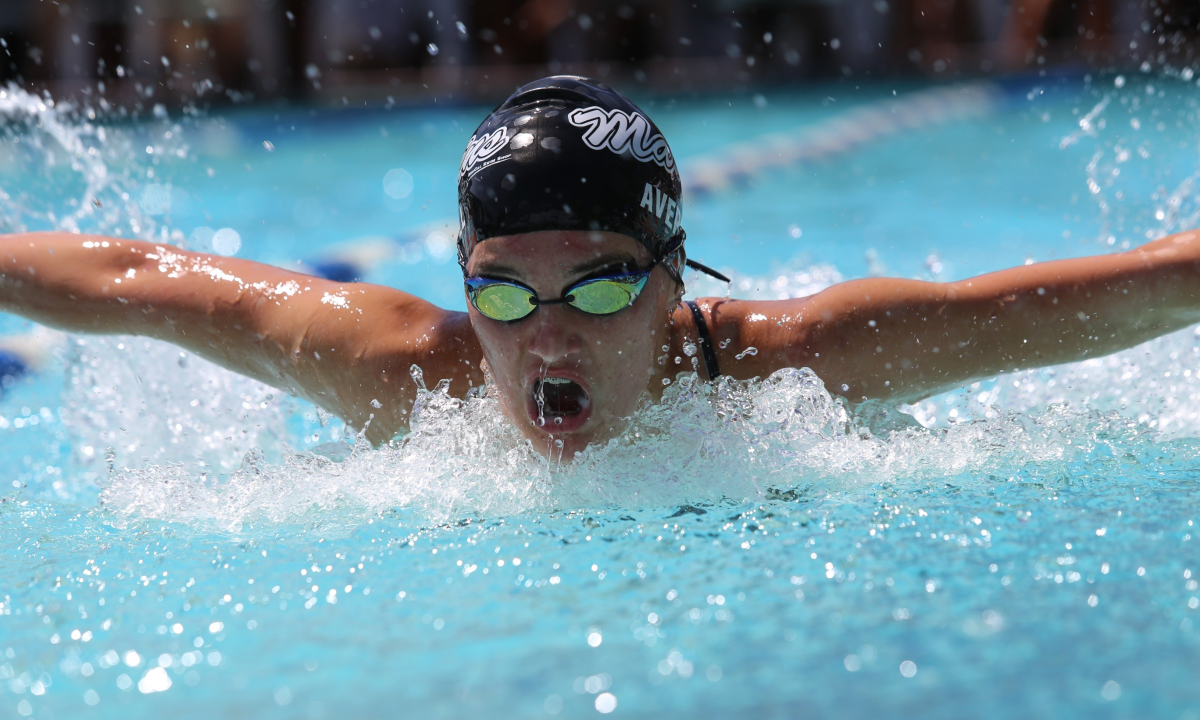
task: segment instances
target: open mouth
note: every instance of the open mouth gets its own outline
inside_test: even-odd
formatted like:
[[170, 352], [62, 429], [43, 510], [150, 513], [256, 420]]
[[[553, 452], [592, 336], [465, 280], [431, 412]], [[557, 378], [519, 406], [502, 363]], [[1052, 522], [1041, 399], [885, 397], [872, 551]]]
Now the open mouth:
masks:
[[547, 377], [535, 381], [533, 388], [533, 399], [537, 405], [539, 420], [544, 420], [546, 425], [562, 425], [566, 419], [579, 415], [590, 407], [590, 396], [577, 381], [562, 377]]

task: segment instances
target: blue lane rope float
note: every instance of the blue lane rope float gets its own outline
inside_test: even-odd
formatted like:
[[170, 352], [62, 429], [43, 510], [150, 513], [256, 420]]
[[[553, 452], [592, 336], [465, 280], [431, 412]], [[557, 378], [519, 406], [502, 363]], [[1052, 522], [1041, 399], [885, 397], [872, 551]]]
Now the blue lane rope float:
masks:
[[0, 396], [11, 388], [18, 380], [43, 368], [51, 357], [53, 351], [64, 343], [65, 334], [44, 328], [39, 328], [31, 332], [4, 337], [0, 337]]
[[26, 359], [16, 353], [0, 349], [0, 392], [9, 387], [18, 379], [29, 373], [30, 366]]
[[442, 260], [453, 259], [458, 224], [448, 220], [427, 224], [404, 231], [394, 236], [370, 236], [348, 241], [325, 249], [320, 255], [301, 261], [299, 270], [337, 282], [353, 282], [362, 280], [370, 268], [384, 262], [408, 261], [416, 262], [427, 256]]
[[[685, 194], [698, 199], [728, 190], [770, 170], [821, 160], [857, 149], [863, 145], [895, 134], [992, 114], [1019, 90], [1015, 86], [1010, 90], [998, 84], [980, 82], [918, 91], [853, 108], [814, 124], [810, 124], [728, 145], [709, 153], [680, 161]], [[367, 237], [341, 244], [301, 263], [301, 269], [324, 278], [340, 282], [360, 281], [377, 263], [399, 259], [417, 260], [425, 253], [436, 255], [449, 250], [457, 229], [457, 223], [445, 221], [413, 229], [395, 237]]]

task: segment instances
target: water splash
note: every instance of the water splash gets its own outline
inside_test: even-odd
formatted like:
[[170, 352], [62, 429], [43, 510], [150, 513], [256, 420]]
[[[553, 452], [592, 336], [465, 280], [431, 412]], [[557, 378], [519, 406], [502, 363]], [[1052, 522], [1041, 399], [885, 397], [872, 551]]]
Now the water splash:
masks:
[[220, 478], [238, 467], [242, 457], [253, 450], [268, 458], [279, 458], [294, 441], [302, 423], [296, 421], [297, 401], [265, 385], [230, 372], [168, 344], [142, 338], [103, 338], [75, 337], [68, 344], [65, 361], [65, 387], [60, 412], [63, 424], [70, 431], [76, 492], [101, 482], [108, 473], [100, 461], [107, 452], [115, 469], [183, 467], [200, 477]]
[[1097, 137], [1098, 133], [1105, 128], [1105, 123], [1100, 117], [1111, 101], [1112, 96], [1106, 94], [1094, 107], [1078, 121], [1079, 129], [1062, 139], [1059, 145], [1059, 149], [1065, 149], [1075, 144], [1084, 136]]
[[1195, 127], [1200, 118], [1200, 101], [1190, 92], [1178, 92], [1180, 79], [1168, 76], [1125, 78], [1121, 75], [1113, 85], [1116, 89], [1094, 89], [1103, 96], [1078, 122], [1080, 129], [1065, 136], [1059, 143], [1060, 149], [1089, 146], [1092, 154], [1085, 168], [1087, 194], [1099, 209], [1102, 228], [1099, 239], [1103, 245], [1124, 249], [1200, 224], [1200, 195], [1196, 188], [1200, 181], [1199, 150], [1191, 140], [1181, 145], [1169, 142], [1165, 133], [1169, 127]]
[[11, 84], [0, 89], [0, 232], [55, 230], [126, 235], [148, 239], [156, 236], [171, 237], [170, 233], [145, 213], [138, 203], [143, 183], [155, 183], [162, 163], [187, 158], [189, 149], [181, 140], [182, 129], [161, 117], [135, 126], [109, 127], [98, 122], [103, 114], [92, 108], [42, 98]]
[[761, 381], [703, 383], [693, 373], [681, 374], [659, 403], [645, 403], [622, 436], [578, 454], [570, 464], [544, 458], [501, 413], [497, 400], [485, 393], [464, 400], [450, 397], [446, 383], [420, 391], [408, 436], [375, 451], [359, 441], [340, 462], [311, 452], [282, 452], [280, 462], [268, 462], [262, 450], [252, 446], [224, 482], [180, 463], [141, 466], [117, 472], [101, 493], [101, 503], [120, 519], [151, 518], [239, 532], [260, 524], [294, 523], [352, 527], [371, 515], [403, 507], [432, 524], [469, 516], [497, 516], [585, 507], [645, 507], [687, 503], [756, 500], [783, 493], [822, 495], [884, 484], [920, 485], [944, 477], [978, 477], [980, 484], [1036, 463], [1063, 464], [1121, 442], [1200, 434], [1200, 347], [1189, 330], [1110, 358], [1056, 369], [1021, 373], [897, 411], [885, 407], [849, 408], [828, 393], [819, 378], [807, 370], [783, 370]]

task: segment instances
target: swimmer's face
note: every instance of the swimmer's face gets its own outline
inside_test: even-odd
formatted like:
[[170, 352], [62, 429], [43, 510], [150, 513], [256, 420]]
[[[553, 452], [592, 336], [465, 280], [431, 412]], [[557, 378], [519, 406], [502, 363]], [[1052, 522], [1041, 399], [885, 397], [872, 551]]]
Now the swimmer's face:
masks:
[[[479, 339], [504, 412], [539, 450], [558, 456], [556, 441], [562, 440], [562, 457], [569, 458], [592, 442], [601, 442], [620, 432], [642, 396], [665, 376], [656, 360], [668, 338], [668, 312], [678, 304], [680, 288], [661, 267], [656, 267], [633, 305], [607, 316], [590, 315], [564, 304], [542, 305], [525, 318], [508, 324], [487, 318], [468, 304], [471, 321]], [[476, 247], [467, 265], [468, 276], [515, 281], [536, 291], [539, 299], [558, 299], [569, 286], [593, 277], [645, 270], [653, 258], [642, 245], [628, 236], [607, 232], [545, 231], [489, 239]], [[544, 372], [543, 403], [539, 413], [537, 390]]]

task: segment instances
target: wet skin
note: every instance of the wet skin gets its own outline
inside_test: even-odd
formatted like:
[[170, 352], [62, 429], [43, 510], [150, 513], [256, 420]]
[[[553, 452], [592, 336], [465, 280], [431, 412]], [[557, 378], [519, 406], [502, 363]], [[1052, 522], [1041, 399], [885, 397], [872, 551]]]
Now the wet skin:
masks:
[[[245, 260], [204, 255], [152, 243], [63, 233], [0, 235], [0, 309], [70, 332], [144, 335], [169, 341], [226, 367], [317, 403], [380, 444], [406, 428], [416, 390], [409, 368], [418, 364], [429, 384], [446, 377], [456, 397], [485, 382], [486, 367], [503, 410], [537, 450], [557, 453], [553, 440], [562, 439], [564, 456], [614, 435], [642, 398], [660, 396], [664, 381], [683, 368], [672, 361], [697, 334], [690, 312], [678, 305], [679, 289], [661, 268], [655, 269], [639, 299], [630, 307], [608, 317], [593, 317], [563, 305], [544, 306], [517, 323], [498, 323], [478, 314], [447, 311], [399, 290], [362, 283], [336, 283]], [[810, 297], [779, 301], [699, 300], [716, 344], [720, 371], [735, 378], [763, 377], [783, 367], [811, 367], [833, 392], [851, 399], [911, 401], [997, 373], [1098, 357], [1200, 321], [1200, 232], [1184, 232], [1123, 253], [1021, 266], [948, 284], [877, 278], [845, 282]], [[522, 282], [550, 300], [581, 278], [649, 265], [647, 252], [629, 237], [602, 233], [549, 231], [487, 240], [471, 256], [468, 271]], [[544, 365], [549, 377], [569, 378], [587, 390], [587, 410], [539, 427], [530, 392]]]

